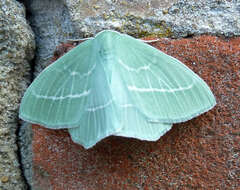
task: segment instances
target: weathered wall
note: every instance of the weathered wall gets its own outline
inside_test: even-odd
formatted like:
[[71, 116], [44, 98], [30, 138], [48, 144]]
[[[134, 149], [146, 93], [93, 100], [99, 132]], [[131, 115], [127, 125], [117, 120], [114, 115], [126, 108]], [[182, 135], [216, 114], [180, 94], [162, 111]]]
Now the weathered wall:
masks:
[[[225, 184], [219, 185], [219, 189], [229, 184], [233, 189], [236, 184], [236, 178], [238, 174], [236, 158], [239, 147], [235, 144], [240, 135], [237, 129], [239, 112], [238, 104], [234, 98], [238, 92], [236, 86], [230, 88], [229, 86], [236, 84], [239, 76], [236, 70], [239, 55], [237, 51], [239, 40], [220, 41], [219, 37], [215, 39], [207, 36], [191, 39], [191, 35], [209, 34], [227, 37], [240, 36], [240, 2], [236, 0], [189, 0], [148, 0], [144, 1], [136, 0], [119, 1], [115, 0], [40, 0], [24, 0], [29, 13], [28, 19], [36, 37], [36, 44], [35, 77], [47, 65], [49, 64], [56, 46], [61, 42], [69, 38], [75, 38], [91, 36], [104, 29], [114, 29], [137, 37], [152, 36], [175, 38], [190, 37], [189, 41], [182, 40], [169, 42], [168, 40], [159, 42], [160, 46], [171, 46], [164, 51], [181, 59], [205, 79], [216, 93], [218, 100], [218, 107], [213, 111], [197, 120], [183, 125], [176, 125], [171, 132], [156, 144], [126, 140], [132, 147], [140, 146], [143, 150], [136, 148], [136, 152], [131, 155], [133, 149], [124, 149], [125, 139], [105, 140], [105, 144], [90, 152], [86, 152], [76, 145], [72, 145], [64, 134], [58, 133], [52, 138], [50, 133], [48, 133], [50, 141], [45, 145], [42, 136], [46, 131], [35, 129], [33, 142], [35, 147], [34, 151], [35, 155], [34, 170], [47, 188], [54, 187], [61, 189], [63, 185], [56, 186], [58, 181], [64, 181], [66, 176], [77, 188], [77, 184], [90, 188], [87, 184], [100, 177], [99, 181], [111, 186], [112, 180], [118, 184], [117, 176], [121, 179], [121, 175], [125, 176], [127, 171], [132, 177], [125, 183], [129, 187], [141, 189], [146, 184], [157, 185], [148, 176], [158, 176], [153, 172], [161, 170], [162, 179], [154, 178], [160, 183], [157, 187], [168, 187], [163, 185], [171, 184], [180, 187], [184, 182], [194, 180], [191, 185], [198, 188], [208, 183], [196, 173], [197, 177], [190, 171], [193, 161], [197, 159], [197, 166], [193, 171], [200, 171], [201, 175], [213, 177], [212, 173], [215, 168], [218, 172], [226, 164], [228, 168], [224, 171], [221, 177]], [[16, 142], [17, 112], [19, 101], [29, 81], [29, 66], [28, 62], [32, 59], [34, 46], [33, 34], [25, 20], [24, 7], [14, 0], [1, 0], [0, 5], [0, 49], [0, 86], [0, 170], [0, 188], [7, 189], [25, 188], [19, 169], [19, 162], [16, 154], [17, 148]], [[61, 159], [69, 160], [68, 164], [74, 165], [82, 162], [81, 160], [71, 161], [73, 152], [57, 159], [54, 150], [49, 152], [53, 147], [58, 145], [59, 152], [69, 151], [66, 147], [71, 148], [80, 154], [87, 154], [86, 159], [93, 159], [88, 163], [84, 162], [88, 168], [80, 171], [84, 174], [88, 174], [91, 180], [87, 181], [77, 178], [77, 182], [64, 172], [72, 169], [67, 166], [57, 170], [57, 160], [62, 164]], [[31, 185], [31, 128], [25, 124], [20, 130], [20, 145], [22, 152], [22, 161], [26, 176]], [[139, 169], [135, 171], [122, 169], [120, 173], [116, 172], [121, 165], [118, 156], [121, 149], [111, 148], [111, 145], [119, 146], [126, 152], [121, 158], [130, 164], [129, 169], [138, 165]], [[98, 165], [105, 163], [101, 160], [97, 165], [91, 164], [99, 161], [93, 158], [106, 159], [110, 169], [105, 169]], [[57, 143], [52, 141], [63, 135], [65, 143], [61, 142]], [[52, 170], [46, 171], [46, 165], [53, 159]], [[174, 177], [171, 168], [181, 168], [176, 172], [180, 175]], [[53, 171], [59, 175], [57, 183], [52, 180], [54, 176]], [[41, 153], [45, 152], [50, 157], [47, 161]], [[214, 159], [222, 155], [221, 161], [216, 163]], [[193, 156], [189, 162], [185, 161], [189, 155]], [[206, 45], [204, 38], [213, 42]], [[216, 145], [219, 149], [215, 152], [211, 152]], [[156, 165], [165, 162], [169, 158], [167, 165]], [[180, 151], [183, 145], [192, 145], [182, 148], [186, 153]], [[100, 170], [106, 171], [105, 179]], [[44, 145], [42, 149], [36, 149], [40, 144]], [[186, 50], [181, 51], [187, 42]], [[181, 173], [187, 166], [189, 170]], [[74, 171], [73, 175], [82, 176]], [[210, 165], [205, 165], [204, 161], [208, 161]], [[211, 169], [210, 164], [217, 165]], [[231, 116], [227, 115], [228, 112], [233, 114]], [[49, 142], [56, 143], [50, 146]], [[198, 146], [199, 142], [205, 145]], [[140, 178], [134, 175], [141, 174]], [[176, 156], [180, 161], [174, 160]], [[207, 53], [204, 49], [210, 49]], [[161, 151], [166, 152], [163, 156]], [[70, 188], [68, 183], [64, 184]], [[103, 152], [108, 149], [108, 153]]]
[[160, 1], [156, 0], [148, 0], [144, 1], [140, 0], [127, 1], [109, 0], [93, 0], [89, 1], [85, 0], [31, 0], [26, 3], [31, 15], [30, 19], [31, 25], [35, 33], [38, 46], [37, 50], [36, 71], [36, 75], [48, 64], [55, 48], [60, 42], [69, 38], [73, 38], [91, 36], [104, 29], [112, 29], [132, 35], [136, 37], [141, 37], [149, 35], [156, 35], [160, 37], [172, 37], [177, 38], [206, 33], [217, 35], [223, 35], [229, 37], [236, 35], [240, 35], [240, 1], [199, 0], [201, 1], [171, 0]]
[[18, 109], [20, 100], [23, 94], [30, 82], [29, 78], [30, 76], [30, 68], [29, 61], [33, 58], [35, 45], [34, 40], [34, 35], [25, 18], [25, 9], [20, 3], [10, 0], [1, 0], [0, 3], [0, 190], [26, 189], [26, 185], [20, 167], [18, 152], [17, 139], [16, 135], [19, 121], [18, 116]]

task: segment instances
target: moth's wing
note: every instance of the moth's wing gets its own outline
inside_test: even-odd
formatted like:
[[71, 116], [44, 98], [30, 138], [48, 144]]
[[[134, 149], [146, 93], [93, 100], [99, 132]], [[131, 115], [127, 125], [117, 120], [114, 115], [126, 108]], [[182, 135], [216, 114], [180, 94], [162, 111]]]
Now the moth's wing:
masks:
[[[99, 98], [98, 102], [104, 100], [105, 103], [88, 109], [88, 111], [83, 114], [80, 120], [79, 127], [72, 128], [68, 129], [72, 139], [74, 142], [82, 145], [86, 148], [90, 148], [96, 144], [97, 142], [106, 137], [112, 135], [120, 136], [137, 138], [142, 140], [146, 140], [153, 141], [157, 140], [169, 130], [171, 129], [172, 124], [154, 123], [148, 122], [146, 117], [135, 108], [131, 103], [130, 97], [127, 90], [122, 81], [117, 70], [116, 71], [117, 67], [113, 67], [113, 70], [111, 70], [111, 84], [105, 86], [102, 84], [107, 84], [105, 76], [102, 71], [95, 74], [97, 78], [94, 85], [96, 85], [94, 89], [98, 90], [95, 96], [90, 96], [91, 102], [94, 102]], [[112, 99], [107, 99], [105, 94], [111, 94]], [[100, 89], [106, 89], [103, 91], [99, 89], [98, 85], [102, 87]], [[102, 67], [97, 70], [100, 71]], [[107, 91], [111, 89], [111, 92]]]
[[117, 107], [112, 102], [111, 104], [110, 102], [105, 104], [105, 108], [99, 109], [99, 110], [84, 112], [80, 120], [79, 126], [74, 128], [69, 128], [68, 130], [71, 136], [72, 140], [76, 143], [80, 144], [86, 148], [86, 149], [90, 148], [96, 144], [99, 141], [115, 133], [121, 129], [122, 127], [118, 119]]
[[118, 41], [118, 58], [116, 66], [117, 66], [119, 71], [132, 99], [133, 103], [138, 109], [142, 113], [149, 118], [150, 121], [157, 121], [169, 123], [174, 123], [186, 121], [207, 111], [213, 107], [216, 103], [215, 99], [208, 85], [196, 74], [186, 66], [176, 59], [138, 40], [126, 35], [122, 35], [121, 40]]
[[135, 108], [130, 106], [125, 108], [124, 108], [121, 113], [121, 122], [123, 126], [119, 132], [113, 134], [119, 136], [134, 138], [141, 139], [139, 140], [155, 141], [157, 140], [172, 128], [172, 124], [167, 123], [151, 122], [150, 122], [146, 120], [148, 119]]
[[79, 117], [84, 111], [87, 104], [87, 100], [91, 93], [91, 82], [96, 66], [96, 62], [91, 54], [92, 40], [87, 40], [70, 51], [48, 67], [42, 72], [39, 75], [30, 86], [25, 93], [20, 106], [20, 112], [19, 117], [24, 120], [51, 128], [65, 128], [78, 126], [79, 122]]
[[115, 99], [115, 102], [118, 106], [121, 111], [119, 113], [119, 120], [122, 127], [119, 132], [118, 132], [113, 135], [120, 136], [136, 138], [141, 140], [156, 141], [168, 131], [172, 128], [172, 124], [163, 123], [155, 122], [157, 123], [150, 122], [148, 121], [146, 116], [139, 112], [139, 111], [132, 103], [131, 98], [132, 98], [129, 93], [116, 67], [115, 67], [113, 71], [111, 87], [112, 91], [112, 94]]
[[107, 64], [105, 58], [98, 55], [98, 64], [97, 65], [96, 72], [94, 72], [94, 77], [93, 81], [91, 85], [92, 89], [92, 93], [89, 96], [88, 102], [88, 106], [83, 114], [79, 116], [79, 127], [72, 128], [68, 129], [72, 139], [74, 142], [82, 145], [86, 148], [90, 148], [96, 144], [96, 143], [104, 138], [109, 136], [119, 131], [122, 127], [119, 116], [120, 116], [120, 111], [113, 98], [110, 87], [109, 80], [111, 73], [103, 67]]

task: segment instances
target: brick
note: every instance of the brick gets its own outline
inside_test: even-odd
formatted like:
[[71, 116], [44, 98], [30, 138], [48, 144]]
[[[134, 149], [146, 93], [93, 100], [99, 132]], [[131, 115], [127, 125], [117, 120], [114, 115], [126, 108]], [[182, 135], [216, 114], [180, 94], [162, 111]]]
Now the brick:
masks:
[[[212, 90], [216, 97], [217, 101], [216, 107], [210, 111], [187, 122], [179, 124], [175, 124], [171, 130], [156, 142], [147, 142], [134, 139], [119, 137], [109, 137], [103, 140], [91, 149], [86, 150], [79, 145], [73, 143], [66, 130], [51, 130], [33, 124], [33, 156], [34, 179], [35, 187], [42, 189], [51, 188], [57, 190], [72, 189], [70, 190], [84, 189], [88, 190], [97, 189], [186, 189], [236, 189], [239, 185], [239, 158], [240, 113], [239, 104], [240, 92], [239, 88], [240, 84], [240, 45], [240, 38], [226, 39], [214, 36], [204, 35], [192, 38], [171, 40], [169, 39], [163, 39], [151, 44], [166, 53], [175, 57], [180, 60], [205, 80]], [[64, 45], [68, 48], [72, 45]], [[64, 48], [60, 51], [65, 52]]]

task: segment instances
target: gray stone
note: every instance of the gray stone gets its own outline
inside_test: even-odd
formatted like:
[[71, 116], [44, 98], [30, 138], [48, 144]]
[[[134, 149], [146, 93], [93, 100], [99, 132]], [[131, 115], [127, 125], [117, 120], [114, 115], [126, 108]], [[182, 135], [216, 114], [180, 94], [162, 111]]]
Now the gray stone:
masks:
[[25, 122], [21, 125], [21, 129], [19, 131], [19, 141], [18, 141], [21, 154], [21, 162], [24, 174], [25, 177], [29, 185], [32, 186], [33, 184], [33, 177], [32, 164], [32, 160], [33, 156], [32, 155], [32, 131], [31, 124], [26, 122]]
[[74, 0], [40, 0], [25, 1], [32, 15], [30, 18], [31, 25], [35, 33], [38, 46], [36, 58], [36, 76], [50, 62], [54, 49], [60, 42], [70, 38], [78, 38], [91, 36], [104, 29], [113, 29], [138, 37], [153, 35], [160, 37], [168, 37], [175, 38], [184, 37], [206, 33], [216, 35], [223, 35], [228, 37], [240, 35], [240, 1], [208, 0], [202, 0], [198, 1], [190, 0], [167, 0], [163, 1], [155, 0], [148, 0], [144, 1], [138, 0], [125, 0], [121, 1], [111, 0], [97, 0], [88, 1], [82, 0], [78, 1]]
[[25, 2], [28, 10], [30, 11], [32, 16], [29, 19], [30, 23], [35, 34], [37, 46], [36, 53], [36, 61], [35, 74], [37, 74], [45, 68], [49, 64], [54, 51], [57, 45], [62, 41], [68, 38], [74, 38], [73, 25], [69, 15], [70, 7], [66, 7], [63, 1], [53, 0], [40, 0], [42, 1], [35, 0]]
[[75, 0], [71, 0], [66, 2], [71, 10], [71, 17], [76, 27], [80, 33], [93, 34], [101, 30], [110, 28], [131, 34], [139, 37], [153, 34], [162, 37], [172, 37], [176, 38], [199, 34], [208, 33], [216, 35], [223, 35], [227, 36], [240, 35], [240, 1], [234, 1], [205, 0], [195, 1], [184, 0], [152, 1], [154, 0], [142, 1], [138, 0], [132, 1], [107, 1], [103, 0], [97, 1], [79, 1], [77, 4]]
[[25, 189], [27, 188], [20, 166], [18, 154], [17, 138], [16, 136], [18, 125], [18, 109], [20, 100], [29, 83], [30, 69], [29, 61], [33, 58], [35, 45], [33, 32], [27, 23], [25, 17], [25, 10], [22, 5], [14, 0], [1, 0], [0, 3], [0, 189], [4, 190]]

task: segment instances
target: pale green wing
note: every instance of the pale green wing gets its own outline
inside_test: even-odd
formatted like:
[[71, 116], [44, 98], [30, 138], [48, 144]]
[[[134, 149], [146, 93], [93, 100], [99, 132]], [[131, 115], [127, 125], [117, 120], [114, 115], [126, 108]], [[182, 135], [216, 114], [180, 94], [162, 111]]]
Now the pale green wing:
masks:
[[100, 94], [105, 94], [102, 92], [97, 92], [99, 93], [94, 96], [96, 97], [90, 97], [93, 106], [89, 107], [83, 114], [79, 116], [80, 120], [79, 122], [79, 126], [74, 128], [69, 128], [68, 130], [71, 136], [72, 140], [76, 143], [83, 145], [85, 148], [89, 148], [93, 146], [99, 141], [104, 138], [113, 134], [120, 130], [122, 127], [118, 118], [119, 114], [118, 109], [112, 99], [103, 104], [96, 106], [97, 104], [93, 102], [99, 102], [98, 98], [102, 99], [99, 101], [102, 101], [103, 96]]
[[[94, 102], [94, 99], [99, 98], [100, 100], [105, 99], [106, 93], [110, 88], [111, 90], [112, 99], [108, 102], [99, 106], [91, 108], [81, 116], [79, 127], [72, 128], [68, 129], [69, 132], [73, 141], [77, 143], [81, 144], [86, 148], [90, 148], [96, 144], [100, 140], [110, 135], [122, 136], [127, 137], [131, 137], [143, 140], [156, 141], [169, 130], [171, 129], [172, 124], [154, 123], [148, 122], [146, 117], [142, 114], [132, 105], [128, 92], [123, 84], [123, 81], [119, 75], [118, 71], [115, 69], [118, 67], [113, 67], [111, 71], [111, 83], [107, 86], [103, 87], [104, 91], [95, 91], [96, 95], [88, 97]], [[98, 77], [98, 73], [96, 73], [98, 80], [96, 80], [96, 90], [99, 85], [105, 84], [104, 79], [100, 76], [104, 76], [100, 71]]]
[[210, 89], [204, 81], [186, 66], [176, 59], [138, 40], [126, 35], [123, 35], [118, 41], [118, 58], [116, 66], [123, 79], [132, 100], [132, 104], [137, 107], [138, 110], [147, 117], [149, 121], [156, 122], [174, 123], [186, 121], [207, 111], [213, 107], [216, 103], [215, 99]]
[[122, 75], [121, 77], [118, 71], [116, 66], [113, 69], [112, 82], [111, 84], [112, 94], [115, 99], [116, 106], [117, 105], [118, 105], [121, 111], [119, 113], [119, 120], [122, 126], [122, 127], [119, 132], [118, 132], [113, 135], [128, 137], [136, 138], [141, 140], [156, 141], [168, 131], [172, 128], [172, 124], [167, 124], [156, 122], [157, 123], [150, 122], [146, 119], [148, 118], [141, 113], [140, 113], [132, 103], [132, 101], [128, 91], [124, 85], [123, 82]]
[[98, 61], [96, 71], [94, 75], [93, 83], [91, 83], [91, 87], [92, 91], [88, 98], [88, 105], [82, 115], [79, 114], [79, 123], [78, 127], [68, 129], [72, 139], [74, 142], [82, 145], [86, 148], [89, 148], [93, 146], [99, 141], [104, 138], [113, 134], [120, 130], [122, 127], [119, 116], [120, 116], [120, 111], [118, 107], [115, 102], [109, 87], [110, 87], [109, 80], [111, 73], [104, 70], [104, 65], [107, 64], [105, 58], [96, 53], [96, 58]]
[[123, 127], [120, 131], [113, 134], [113, 135], [140, 139], [140, 140], [155, 141], [157, 140], [172, 128], [172, 124], [163, 123], [155, 122], [148, 122], [146, 117], [140, 113], [139, 112], [136, 108], [129, 105], [129, 107], [126, 107], [122, 110], [121, 115], [121, 122], [123, 126]]
[[93, 76], [96, 69], [96, 61], [94, 57], [88, 55], [91, 55], [92, 47], [92, 40], [87, 40], [70, 51], [44, 70], [32, 83], [25, 93], [20, 106], [20, 112], [19, 116], [24, 120], [51, 128], [62, 128], [78, 126], [79, 124], [79, 117], [85, 110], [88, 105], [87, 101], [89, 96], [92, 92], [91, 85]]
[[104, 138], [109, 136], [115, 133], [121, 129], [123, 127], [120, 125], [119, 118], [115, 117], [118, 116], [117, 110], [118, 110], [114, 103], [110, 101], [110, 102], [107, 103], [88, 110], [87, 112], [84, 112], [80, 119], [79, 127], [71, 128], [68, 129], [72, 139], [74, 142], [82, 145], [86, 148], [90, 148], [96, 144], [96, 143]]

